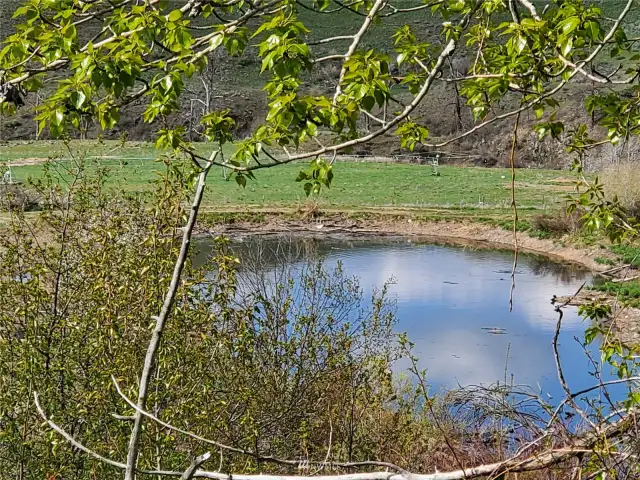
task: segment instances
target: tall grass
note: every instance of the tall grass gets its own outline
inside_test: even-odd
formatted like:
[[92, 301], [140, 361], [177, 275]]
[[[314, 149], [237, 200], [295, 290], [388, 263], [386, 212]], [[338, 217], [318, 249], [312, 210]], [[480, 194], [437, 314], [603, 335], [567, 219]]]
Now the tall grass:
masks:
[[603, 171], [600, 177], [605, 189], [605, 192], [610, 198], [617, 197], [623, 207], [627, 210], [629, 214], [637, 217], [640, 216], [640, 162], [632, 161], [623, 161], [609, 167]]

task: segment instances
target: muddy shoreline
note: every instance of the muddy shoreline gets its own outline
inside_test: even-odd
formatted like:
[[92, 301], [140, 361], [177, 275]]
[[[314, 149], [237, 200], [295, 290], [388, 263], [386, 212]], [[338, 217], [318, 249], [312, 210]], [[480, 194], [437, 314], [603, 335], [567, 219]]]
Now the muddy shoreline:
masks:
[[[409, 237], [427, 243], [443, 243], [480, 248], [514, 250], [514, 238], [512, 232], [490, 225], [468, 221], [455, 222], [439, 221], [427, 221], [410, 218], [393, 218], [349, 219], [339, 215], [333, 215], [310, 219], [291, 219], [281, 215], [269, 214], [260, 221], [250, 221], [234, 220], [229, 223], [215, 223], [209, 226], [201, 227], [200, 234], [238, 236], [292, 234], [317, 237]], [[542, 255], [553, 260], [581, 265], [596, 273], [608, 270], [610, 266], [597, 263], [594, 258], [609, 256], [606, 251], [598, 247], [580, 248], [566, 245], [557, 240], [533, 238], [522, 232], [517, 232], [518, 251]]]

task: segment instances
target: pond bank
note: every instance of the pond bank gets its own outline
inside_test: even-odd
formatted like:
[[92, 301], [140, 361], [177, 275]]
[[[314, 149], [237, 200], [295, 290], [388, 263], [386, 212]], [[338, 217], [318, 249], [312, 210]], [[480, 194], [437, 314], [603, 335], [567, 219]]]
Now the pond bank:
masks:
[[559, 297], [555, 298], [555, 303], [561, 305], [565, 304], [576, 307], [590, 303], [596, 302], [607, 305], [611, 308], [611, 315], [603, 323], [613, 336], [627, 346], [636, 346], [640, 345], [640, 309], [633, 307], [626, 306], [613, 294], [589, 290], [582, 290], [578, 295]]
[[[254, 217], [250, 214], [227, 215], [223, 221], [202, 222], [206, 225], [201, 228], [201, 233], [213, 235], [221, 234], [232, 235], [260, 235], [289, 233], [317, 236], [391, 236], [418, 237], [422, 240], [480, 247], [514, 250], [513, 233], [500, 227], [470, 220], [452, 221], [425, 220], [415, 218], [409, 215], [385, 215], [356, 218], [341, 214], [329, 214], [311, 218], [295, 218], [288, 214], [264, 213]], [[531, 237], [525, 232], [516, 232], [519, 251], [541, 254], [550, 258], [582, 265], [594, 272], [602, 272], [611, 269], [611, 265], [603, 265], [594, 260], [598, 257], [614, 257], [598, 246], [580, 247], [568, 245], [557, 239], [543, 239]]]

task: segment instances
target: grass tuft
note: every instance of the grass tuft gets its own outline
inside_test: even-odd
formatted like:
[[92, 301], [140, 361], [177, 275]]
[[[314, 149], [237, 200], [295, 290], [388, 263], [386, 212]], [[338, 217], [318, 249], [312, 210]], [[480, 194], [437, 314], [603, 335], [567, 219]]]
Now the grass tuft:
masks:
[[591, 287], [595, 290], [613, 295], [618, 296], [623, 303], [632, 307], [640, 307], [640, 283], [636, 280], [628, 282], [607, 282]]
[[621, 244], [617, 245], [610, 246], [610, 250], [620, 258], [620, 261], [626, 264], [630, 264], [637, 267], [640, 267], [640, 246], [627, 244]]
[[603, 257], [595, 257], [594, 259], [595, 263], [603, 265], [607, 265], [612, 266], [616, 264], [617, 263], [613, 260], [609, 258]]

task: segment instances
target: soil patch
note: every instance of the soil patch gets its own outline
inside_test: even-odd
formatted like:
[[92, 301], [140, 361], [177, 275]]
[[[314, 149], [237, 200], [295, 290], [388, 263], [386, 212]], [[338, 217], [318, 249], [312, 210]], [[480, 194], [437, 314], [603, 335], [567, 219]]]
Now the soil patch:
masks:
[[563, 177], [558, 177], [551, 180], [549, 181], [553, 183], [570, 184], [575, 184], [576, 180], [575, 178]]
[[[522, 182], [516, 182], [515, 184], [516, 188], [528, 188], [540, 190], [553, 191], [571, 192], [575, 190], [574, 185], [558, 184], [538, 184]], [[502, 186], [506, 189], [511, 190], [512, 186], [511, 183], [506, 183]]]
[[34, 157], [30, 157], [28, 158], [23, 158], [11, 160], [7, 162], [11, 167], [21, 166], [38, 165], [46, 163], [50, 159], [46, 158]]

